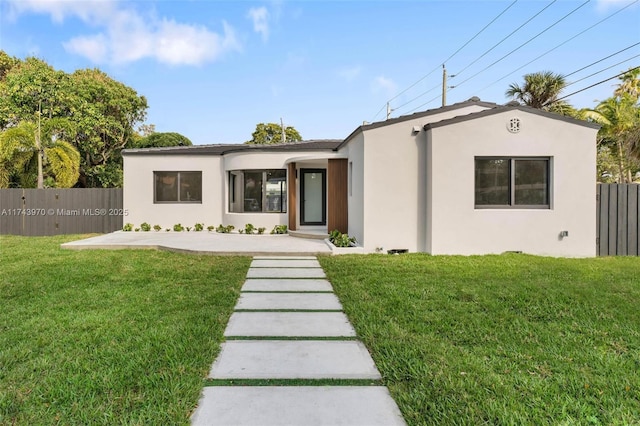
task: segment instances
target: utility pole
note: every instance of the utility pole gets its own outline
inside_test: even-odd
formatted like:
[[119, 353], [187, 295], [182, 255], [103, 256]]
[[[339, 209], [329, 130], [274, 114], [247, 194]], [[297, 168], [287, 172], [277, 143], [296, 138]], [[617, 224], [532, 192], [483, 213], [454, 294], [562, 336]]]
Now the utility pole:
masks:
[[391, 115], [391, 112], [395, 110], [390, 107], [390, 102], [387, 102], [386, 107], [386, 120], [389, 120]]
[[443, 71], [442, 78], [442, 107], [446, 106], [446, 101], [447, 81], [447, 77], [445, 65], [444, 63], [442, 66]]
[[280, 118], [281, 122], [282, 139], [282, 143], [286, 143], [286, 136], [285, 127], [283, 122], [283, 118], [282, 117]]

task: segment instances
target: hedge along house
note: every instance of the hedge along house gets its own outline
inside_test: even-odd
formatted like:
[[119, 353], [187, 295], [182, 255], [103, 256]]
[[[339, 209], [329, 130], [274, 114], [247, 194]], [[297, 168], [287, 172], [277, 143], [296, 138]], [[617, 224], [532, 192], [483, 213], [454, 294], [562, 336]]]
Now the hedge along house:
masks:
[[234, 225], [237, 229], [249, 223], [269, 229], [276, 225], [286, 225], [295, 232], [322, 233], [336, 229], [354, 236], [367, 253], [399, 249], [436, 254], [481, 254], [514, 251], [553, 256], [595, 256], [596, 252], [596, 135], [598, 127], [592, 124], [526, 107], [511, 105], [502, 106], [473, 98], [466, 102], [357, 127], [345, 140], [320, 140], [270, 146], [220, 145], [124, 150], [124, 206], [129, 213], [124, 222], [157, 224], [170, 229], [176, 222], [191, 226], [196, 223]]

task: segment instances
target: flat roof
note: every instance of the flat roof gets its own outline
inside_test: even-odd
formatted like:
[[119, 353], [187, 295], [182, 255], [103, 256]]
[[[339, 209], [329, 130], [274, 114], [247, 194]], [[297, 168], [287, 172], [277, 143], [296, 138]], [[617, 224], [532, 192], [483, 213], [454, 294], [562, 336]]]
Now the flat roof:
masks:
[[321, 140], [311, 140], [281, 144], [224, 144], [202, 145], [150, 148], [128, 149], [122, 151], [122, 156], [143, 155], [216, 155], [221, 156], [227, 154], [236, 152], [263, 151], [273, 151], [278, 152], [285, 151], [303, 151], [326, 150], [333, 151], [342, 143], [342, 139], [323, 139]]

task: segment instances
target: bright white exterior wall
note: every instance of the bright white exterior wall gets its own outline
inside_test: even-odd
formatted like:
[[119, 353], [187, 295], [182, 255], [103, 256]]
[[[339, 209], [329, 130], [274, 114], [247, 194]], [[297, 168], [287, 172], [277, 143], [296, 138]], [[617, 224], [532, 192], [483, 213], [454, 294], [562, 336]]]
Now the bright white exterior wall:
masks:
[[[471, 105], [364, 131], [363, 156], [362, 195], [363, 225], [361, 242], [367, 252], [375, 252], [377, 248], [382, 248], [384, 252], [390, 249], [407, 249], [411, 252], [426, 251], [426, 194], [426, 173], [425, 169], [426, 149], [426, 136], [422, 127], [426, 124], [485, 110], [487, 106]], [[353, 203], [357, 208], [358, 202], [349, 203], [349, 228], [351, 233], [353, 219], [351, 214]], [[348, 142], [355, 145], [355, 158], [357, 158], [357, 140]], [[417, 133], [413, 132], [414, 125], [421, 130]], [[349, 162], [353, 158], [350, 151]], [[354, 161], [354, 176], [356, 171]]]
[[[222, 176], [221, 157], [215, 156], [189, 155], [124, 155], [124, 181], [123, 200], [124, 208], [128, 213], [124, 218], [124, 223], [132, 223], [136, 228], [145, 221], [151, 225], [160, 225], [163, 229], [172, 228], [174, 224], [180, 223], [184, 226], [192, 226], [196, 223], [212, 224], [221, 222], [223, 210], [221, 205], [224, 187], [220, 181]], [[202, 203], [174, 204], [168, 203], [154, 204], [154, 171], [201, 171], [203, 184], [202, 191]]]
[[[326, 151], [290, 151], [270, 152], [260, 151], [250, 152], [245, 151], [222, 155], [124, 155], [124, 207], [129, 213], [124, 219], [124, 223], [133, 223], [137, 228], [143, 222], [172, 229], [174, 224], [179, 223], [186, 227], [199, 223], [216, 226], [220, 224], [233, 225], [238, 229], [250, 223], [257, 227], [265, 227], [269, 232], [275, 225], [288, 224], [288, 213], [233, 213], [229, 211], [229, 183], [228, 172], [235, 170], [287, 169], [287, 161], [293, 158], [297, 159], [297, 168], [327, 168], [327, 160], [318, 160], [337, 155]], [[154, 171], [202, 171], [202, 204], [159, 203], [154, 205]]]
[[[428, 198], [427, 216], [430, 220], [427, 231], [430, 235], [426, 251], [435, 254], [482, 254], [515, 251], [541, 255], [576, 257], [596, 256], [596, 178], [596, 129], [569, 123], [518, 110], [512, 110], [477, 119], [465, 121], [431, 129], [428, 138], [429, 165], [428, 178], [431, 183]], [[474, 160], [476, 156], [538, 156], [551, 158], [551, 209], [474, 209]], [[515, 116], [521, 119], [521, 132], [514, 134], [507, 131], [507, 121]], [[559, 233], [566, 230], [570, 236], [560, 239]]]
[[357, 243], [363, 246], [365, 242], [364, 227], [365, 222], [364, 215], [364, 136], [360, 131], [340, 152], [348, 157], [348, 186], [348, 234], [356, 238]]

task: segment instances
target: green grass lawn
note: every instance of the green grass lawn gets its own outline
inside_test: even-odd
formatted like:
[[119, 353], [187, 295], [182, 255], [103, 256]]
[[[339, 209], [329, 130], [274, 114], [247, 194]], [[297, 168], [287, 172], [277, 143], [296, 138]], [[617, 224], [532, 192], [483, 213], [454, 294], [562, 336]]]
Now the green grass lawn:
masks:
[[396, 256], [337, 256], [319, 258], [359, 336], [370, 350], [383, 378], [409, 425], [435, 424], [592, 425], [640, 425], [640, 258], [555, 259], [523, 255], [456, 257], [412, 254]]
[[0, 424], [38, 425], [43, 424], [130, 424], [159, 425], [188, 424], [190, 415], [198, 400], [208, 369], [218, 353], [224, 329], [236, 301], [251, 259], [245, 257], [222, 257], [189, 255], [148, 250], [109, 251], [78, 251], [60, 250], [59, 245], [80, 236], [41, 237], [37, 238], [2, 236], [0, 240]]

